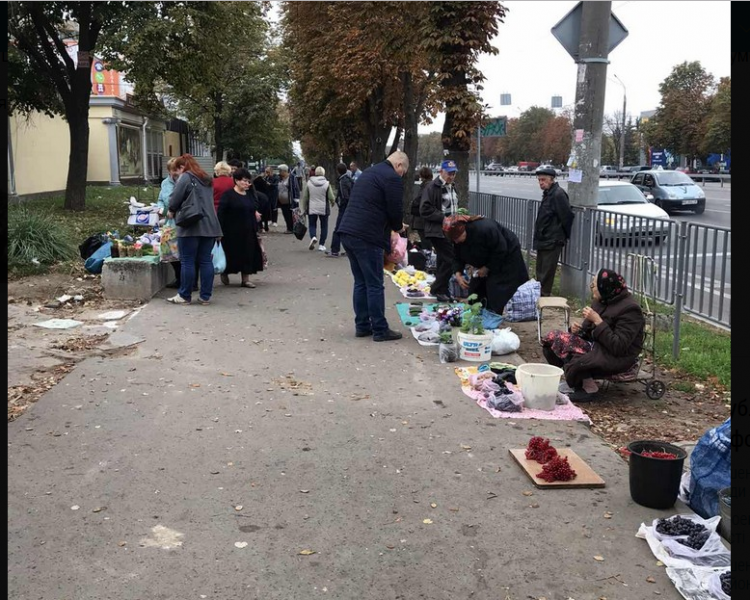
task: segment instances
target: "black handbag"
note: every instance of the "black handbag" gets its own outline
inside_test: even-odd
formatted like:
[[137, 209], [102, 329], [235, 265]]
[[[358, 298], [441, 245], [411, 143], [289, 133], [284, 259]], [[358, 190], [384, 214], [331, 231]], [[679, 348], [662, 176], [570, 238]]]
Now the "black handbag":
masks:
[[204, 216], [202, 209], [199, 205], [198, 195], [197, 195], [195, 182], [191, 175], [191, 180], [192, 188], [186, 199], [183, 202], [176, 214], [175, 218], [176, 226], [188, 228], [200, 221]]
[[293, 227], [293, 233], [297, 240], [303, 240], [307, 232], [307, 227], [302, 218], [298, 219]]

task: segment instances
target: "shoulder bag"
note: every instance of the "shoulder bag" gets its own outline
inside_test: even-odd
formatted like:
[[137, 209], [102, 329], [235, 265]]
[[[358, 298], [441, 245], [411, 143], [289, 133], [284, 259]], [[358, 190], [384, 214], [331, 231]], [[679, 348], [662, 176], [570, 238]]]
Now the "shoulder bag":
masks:
[[187, 197], [183, 202], [175, 217], [176, 224], [180, 227], [190, 227], [200, 221], [204, 216], [202, 209], [199, 205], [198, 195], [196, 191], [196, 184], [192, 175], [190, 175], [192, 188]]

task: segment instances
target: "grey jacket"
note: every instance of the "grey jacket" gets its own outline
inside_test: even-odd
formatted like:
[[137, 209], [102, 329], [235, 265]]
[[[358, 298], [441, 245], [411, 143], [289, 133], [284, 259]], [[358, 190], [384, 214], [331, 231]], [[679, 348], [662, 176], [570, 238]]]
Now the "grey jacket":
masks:
[[184, 172], [177, 181], [169, 199], [169, 210], [176, 214], [191, 191], [194, 183], [198, 202], [205, 216], [189, 228], [177, 226], [177, 237], [222, 237], [222, 230], [214, 206], [212, 185], [207, 185], [198, 178], [188, 172]]

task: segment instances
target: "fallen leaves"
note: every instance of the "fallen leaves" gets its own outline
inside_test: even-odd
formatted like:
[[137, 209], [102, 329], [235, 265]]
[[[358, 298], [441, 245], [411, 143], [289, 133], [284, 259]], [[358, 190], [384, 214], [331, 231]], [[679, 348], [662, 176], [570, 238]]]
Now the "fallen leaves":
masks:
[[427, 518], [423, 520], [423, 524], [433, 524], [433, 521], [431, 519]]
[[300, 555], [307, 556], [311, 555], [316, 554], [316, 551], [308, 549], [302, 549], [298, 554]]
[[601, 555], [597, 555], [593, 557], [595, 561], [601, 562], [605, 560], [604, 557], [600, 556]]
[[248, 542], [243, 542], [245, 541], [241, 542], [235, 542], [234, 545], [236, 548], [241, 549], [242, 549], [248, 546]]

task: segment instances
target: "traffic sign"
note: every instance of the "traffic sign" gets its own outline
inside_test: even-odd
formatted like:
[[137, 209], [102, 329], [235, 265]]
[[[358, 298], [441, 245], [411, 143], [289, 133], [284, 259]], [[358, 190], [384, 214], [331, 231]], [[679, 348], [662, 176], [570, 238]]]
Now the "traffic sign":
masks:
[[[581, 23], [583, 2], [580, 2], [563, 17], [551, 30], [552, 34], [557, 39], [576, 62], [579, 60], [579, 48]], [[609, 29], [609, 44], [607, 52], [608, 54], [628, 36], [628, 31], [616, 16], [610, 12]]]
[[501, 137], [506, 135], [507, 117], [502, 116], [491, 120], [481, 131], [481, 137], [485, 138], [490, 137]]

